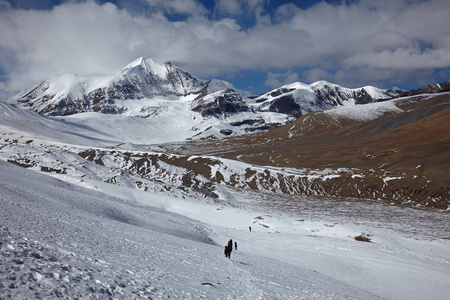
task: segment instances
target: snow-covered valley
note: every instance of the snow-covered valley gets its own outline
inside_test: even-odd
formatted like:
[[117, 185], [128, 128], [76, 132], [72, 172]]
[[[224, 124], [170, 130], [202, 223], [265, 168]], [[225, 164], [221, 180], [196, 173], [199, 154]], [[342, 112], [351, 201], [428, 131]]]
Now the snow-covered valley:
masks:
[[[228, 191], [236, 196], [234, 201], [189, 200], [172, 197], [162, 193], [150, 193], [98, 182], [95, 191], [26, 169], [1, 161], [1, 279], [0, 294], [2, 299], [58, 298], [105, 299], [166, 299], [170, 298], [199, 299], [425, 299], [432, 295], [434, 299], [447, 299], [450, 291], [449, 240], [443, 238], [448, 232], [447, 214], [427, 211], [387, 208], [391, 220], [380, 225], [377, 218], [361, 218], [360, 213], [369, 214], [373, 208], [381, 209], [376, 203], [341, 206], [341, 213], [334, 215], [324, 206], [282, 211], [282, 205], [267, 206], [255, 194]], [[223, 256], [223, 246], [231, 238], [238, 243], [238, 251], [233, 251], [230, 261]], [[357, 241], [353, 238], [363, 233], [371, 237], [372, 243]], [[317, 203], [321, 199], [299, 199], [308, 203]], [[282, 200], [281, 195], [268, 195], [278, 202]]]

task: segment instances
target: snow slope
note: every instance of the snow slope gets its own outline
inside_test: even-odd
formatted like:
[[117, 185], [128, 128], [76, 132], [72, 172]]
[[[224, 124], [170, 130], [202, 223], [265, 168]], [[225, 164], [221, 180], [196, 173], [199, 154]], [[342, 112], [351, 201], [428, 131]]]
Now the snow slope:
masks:
[[[189, 199], [175, 198], [163, 192], [144, 192], [125, 185], [119, 186], [109, 184], [92, 176], [84, 176], [81, 180], [65, 174], [50, 173], [57, 179], [0, 161], [0, 195], [1, 245], [0, 298], [23, 299], [53, 297], [124, 298], [168, 298], [251, 299], [427, 299], [432, 295], [434, 299], [448, 299], [450, 288], [450, 244], [448, 238], [448, 212], [424, 211], [385, 206], [375, 202], [348, 202], [334, 199], [322, 200], [309, 197], [290, 199], [280, 194], [255, 194], [241, 190], [226, 190], [227, 196], [217, 200], [203, 198]], [[223, 257], [223, 247], [230, 238], [238, 242], [238, 251], [233, 252], [230, 262]], [[353, 238], [363, 233], [372, 239], [373, 243], [358, 242]]]
[[324, 111], [324, 113], [334, 117], [343, 118], [347, 118], [355, 120], [364, 121], [369, 121], [374, 120], [380, 117], [385, 113], [400, 113], [404, 111], [395, 105], [395, 100], [385, 101], [386, 102], [372, 103], [363, 105], [345, 106], [337, 108], [332, 108]]
[[[212, 230], [205, 224], [137, 202], [128, 201], [68, 184], [4, 162], [0, 162], [1, 207], [0, 212], [2, 223], [0, 227], [1, 278], [0, 295], [1, 299], [62, 298], [79, 298], [165, 299], [172, 298], [195, 299], [203, 298], [212, 299], [331, 299], [380, 299], [371, 294], [314, 271], [238, 250], [233, 252], [231, 260], [224, 258], [222, 244], [216, 244], [208, 237]], [[228, 231], [218, 231], [224, 238], [229, 236]], [[244, 249], [248, 247], [243, 239], [238, 241]], [[148, 198], [158, 198], [156, 194]]]
[[[251, 112], [246, 112], [219, 118], [212, 117], [208, 118], [203, 118], [197, 113], [190, 110], [192, 96], [175, 100], [168, 98], [148, 99], [127, 101], [124, 105], [129, 113], [122, 115], [111, 115], [93, 112], [82, 113], [63, 117], [46, 117], [30, 111], [22, 110], [0, 101], [0, 126], [11, 129], [5, 129], [0, 132], [16, 131], [18, 129], [24, 132], [28, 130], [35, 136], [64, 141], [68, 143], [87, 145], [113, 145], [122, 143], [151, 144], [177, 142], [193, 138], [198, 139], [213, 136], [224, 136], [219, 132], [227, 130], [242, 134], [247, 130], [259, 125], [245, 124], [245, 120], [258, 118], [267, 123], [284, 123], [287, 119], [285, 115], [270, 112], [258, 114]], [[241, 123], [241, 126], [233, 125]]]

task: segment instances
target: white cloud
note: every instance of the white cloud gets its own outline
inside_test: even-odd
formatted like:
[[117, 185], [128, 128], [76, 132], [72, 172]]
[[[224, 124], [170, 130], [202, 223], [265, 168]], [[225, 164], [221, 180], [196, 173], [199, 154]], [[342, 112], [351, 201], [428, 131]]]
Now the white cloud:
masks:
[[[283, 84], [294, 79], [311, 81], [326, 79], [341, 84], [348, 83], [363, 84], [386, 81], [397, 83], [412, 81], [416, 82], [432, 80], [435, 68], [444, 69], [450, 67], [450, 29], [448, 22], [450, 7], [443, 0], [415, 1], [406, 0], [392, 1], [383, 0], [377, 1], [362, 0], [357, 2], [332, 5], [322, 2], [305, 10], [290, 4], [279, 8], [276, 15], [272, 17], [265, 11], [268, 0], [232, 0], [226, 8], [222, 1], [215, 2], [231, 15], [227, 18], [212, 20], [207, 18], [206, 9], [199, 1], [191, 0], [146, 0], [154, 9], [151, 15], [132, 15], [110, 3], [100, 5], [92, 1], [62, 4], [48, 11], [24, 10], [9, 8], [0, 11], [0, 76], [4, 82], [0, 87], [0, 98], [61, 73], [77, 73], [83, 75], [114, 73], [139, 56], [148, 56], [159, 62], [170, 60], [199, 77], [207, 79], [218, 74], [228, 74], [244, 69], [271, 70], [295, 70], [303, 68], [310, 71], [300, 71], [301, 78], [294, 72], [268, 77], [266, 84], [271, 87], [279, 83]], [[256, 18], [256, 25], [244, 30], [233, 15], [238, 7], [248, 9]], [[186, 14], [186, 21], [172, 22], [167, 17], [171, 13]], [[0, 5], [7, 6], [3, 0]]]
[[155, 8], [160, 9], [170, 14], [174, 14], [199, 15], [203, 15], [207, 13], [206, 9], [199, 1], [193, 0], [143, 0], [150, 6]]
[[279, 74], [269, 73], [268, 72], [267, 78], [264, 83], [266, 87], [275, 88], [283, 85], [282, 80], [281, 82], [279, 78], [280, 76]]
[[314, 68], [303, 72], [302, 76], [307, 83], [312, 83], [320, 80], [324, 80], [332, 82], [334, 82], [335, 78], [334, 75], [325, 70], [321, 68]]
[[270, 20], [270, 16], [265, 13], [266, 8], [270, 0], [215, 0], [214, 5], [215, 14], [216, 14], [220, 17], [232, 17], [245, 15], [246, 16], [251, 16], [255, 18], [257, 24], [263, 24], [267, 25], [271, 23]]
[[10, 9], [11, 7], [11, 6], [9, 2], [4, 0], [0, 0], [0, 10], [6, 9]]
[[[359, 72], [354, 73], [355, 67], [370, 73], [366, 76], [378, 81], [382, 76], [395, 76], [398, 83], [411, 80], [411, 76], [404, 71], [422, 70], [417, 75], [431, 73], [423, 71], [435, 68], [450, 68], [450, 28], [448, 24], [448, 17], [450, 13], [450, 8], [443, 0], [417, 1], [373, 1], [365, 0], [346, 5], [331, 5], [323, 2], [306, 10], [296, 9], [291, 5], [280, 7], [278, 11], [278, 18], [284, 20], [283, 23], [291, 28], [304, 30], [310, 37], [310, 49], [301, 53], [317, 67], [324, 69], [332, 68], [333, 64], [344, 71], [355, 74], [354, 80], [361, 78]], [[393, 78], [385, 77], [387, 81]]]
[[214, 9], [221, 14], [232, 15], [238, 15], [242, 14], [243, 10], [242, 9], [242, 1], [238, 0], [216, 0], [215, 3], [215, 7]]
[[299, 77], [298, 73], [291, 71], [287, 71], [286, 73], [282, 74], [278, 74], [269, 72], [267, 76], [267, 78], [264, 83], [265, 85], [266, 86], [274, 89], [280, 87], [280, 86], [290, 84], [299, 81]]

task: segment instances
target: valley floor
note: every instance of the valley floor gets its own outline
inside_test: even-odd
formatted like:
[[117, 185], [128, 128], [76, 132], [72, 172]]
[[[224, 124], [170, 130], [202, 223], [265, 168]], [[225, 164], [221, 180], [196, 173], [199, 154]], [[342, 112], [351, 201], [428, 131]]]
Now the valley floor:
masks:
[[[157, 193], [149, 193], [96, 181], [71, 184], [69, 178], [54, 174], [54, 178], [0, 160], [0, 299], [42, 299], [46, 298], [95, 299], [367, 299], [450, 299], [450, 244], [447, 212], [425, 211], [378, 205], [374, 203], [356, 204], [346, 199], [338, 206], [332, 205], [332, 199], [315, 199], [309, 198], [285, 199], [276, 195], [254, 195], [230, 190], [233, 201], [217, 201], [202, 199], [184, 200]], [[230, 238], [238, 243], [238, 250], [232, 252], [231, 259], [224, 258], [223, 248]], [[359, 235], [369, 237], [373, 243], [359, 242], [353, 238]]]

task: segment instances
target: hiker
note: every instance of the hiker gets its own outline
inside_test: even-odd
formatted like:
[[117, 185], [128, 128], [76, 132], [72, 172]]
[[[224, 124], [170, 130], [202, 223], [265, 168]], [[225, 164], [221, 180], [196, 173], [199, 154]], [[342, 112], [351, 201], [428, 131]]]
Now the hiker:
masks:
[[251, 226], [249, 226], [249, 230], [251, 233]]
[[228, 243], [228, 247], [227, 245], [228, 251], [228, 258], [230, 258], [233, 247], [233, 242], [231, 238]]
[[230, 259], [231, 255], [231, 248], [230, 250], [229, 245], [226, 245], [224, 249], [225, 258], [226, 257]]
[[237, 250], [237, 242], [234, 243], [235, 247], [235, 250]]

